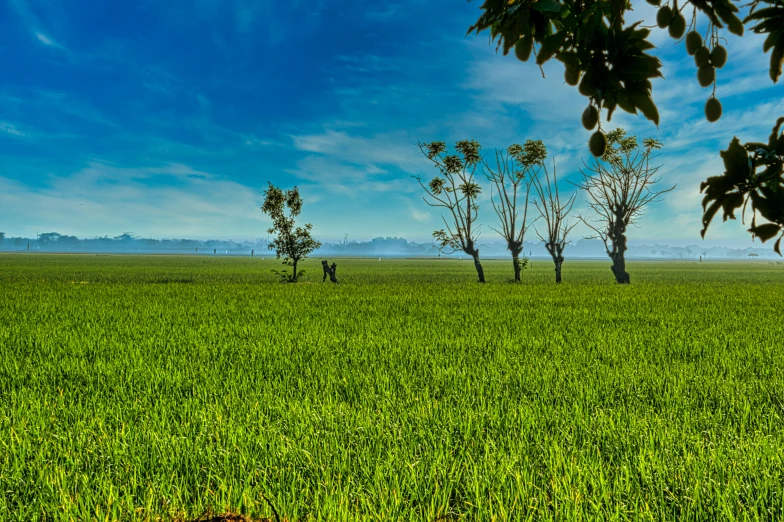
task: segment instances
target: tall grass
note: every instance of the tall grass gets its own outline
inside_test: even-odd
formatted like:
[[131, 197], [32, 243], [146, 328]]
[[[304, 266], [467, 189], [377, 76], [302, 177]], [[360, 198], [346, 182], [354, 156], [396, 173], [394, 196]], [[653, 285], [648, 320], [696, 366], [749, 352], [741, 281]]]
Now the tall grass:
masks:
[[337, 260], [340, 284], [321, 283], [319, 260], [308, 260], [303, 284], [279, 284], [269, 269], [280, 265], [275, 260], [178, 257], [4, 255], [0, 265], [0, 520], [147, 520], [196, 517], [209, 508], [272, 517], [266, 498], [289, 520], [700, 520], [784, 520], [784, 330], [781, 319], [784, 266], [764, 263], [629, 263], [632, 286], [614, 285], [608, 263], [569, 262], [564, 265], [564, 284], [554, 285], [552, 263], [536, 259], [520, 284], [511, 284], [511, 261], [485, 261], [488, 285], [478, 285], [470, 261]]

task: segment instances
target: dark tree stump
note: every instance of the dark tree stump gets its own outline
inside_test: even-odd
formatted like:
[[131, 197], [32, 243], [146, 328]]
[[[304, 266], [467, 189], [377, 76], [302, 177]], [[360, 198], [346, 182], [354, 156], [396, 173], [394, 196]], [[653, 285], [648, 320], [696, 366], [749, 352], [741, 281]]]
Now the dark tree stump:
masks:
[[336, 263], [333, 263], [330, 267], [327, 260], [322, 260], [323, 274], [323, 278], [322, 282], [325, 282], [328, 274], [332, 283], [338, 283], [336, 276]]

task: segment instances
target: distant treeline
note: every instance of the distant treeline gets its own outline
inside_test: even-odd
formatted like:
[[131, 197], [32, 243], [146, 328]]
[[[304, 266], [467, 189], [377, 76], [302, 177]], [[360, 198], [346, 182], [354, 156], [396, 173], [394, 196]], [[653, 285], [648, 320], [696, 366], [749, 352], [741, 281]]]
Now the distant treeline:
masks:
[[[274, 252], [267, 249], [267, 239], [262, 238], [252, 241], [173, 239], [156, 239], [139, 237], [128, 233], [113, 237], [82, 238], [52, 232], [40, 234], [35, 238], [19, 237], [7, 237], [0, 232], [0, 251], [13, 252], [33, 251], [40, 252], [148, 253], [183, 253], [248, 255], [252, 252], [259, 256], [274, 256]], [[394, 257], [438, 257], [438, 248], [431, 243], [418, 243], [395, 237], [377, 237], [367, 241], [355, 241], [325, 242], [314, 254], [318, 256], [373, 257], [379, 256]], [[631, 245], [628, 252], [629, 258], [674, 259], [697, 259], [702, 255], [704, 259], [779, 258], [767, 248], [736, 249], [725, 247], [706, 248], [695, 245], [681, 247], [658, 245]], [[600, 241], [583, 239], [574, 242], [569, 248], [573, 258], [606, 258], [604, 247]], [[508, 257], [505, 243], [496, 241], [479, 244], [484, 257]], [[525, 242], [523, 255], [534, 258], [548, 256], [542, 243]], [[467, 256], [460, 253], [442, 257], [458, 258]]]

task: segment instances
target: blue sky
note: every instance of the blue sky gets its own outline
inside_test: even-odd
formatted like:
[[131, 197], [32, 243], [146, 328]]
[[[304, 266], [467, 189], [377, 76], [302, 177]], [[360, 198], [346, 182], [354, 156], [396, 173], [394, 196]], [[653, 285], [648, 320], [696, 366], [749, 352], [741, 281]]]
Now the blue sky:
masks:
[[[265, 237], [268, 221], [259, 209], [268, 180], [282, 187], [299, 186], [305, 201], [302, 220], [313, 223], [315, 237], [325, 240], [399, 236], [429, 242], [431, 231], [442, 226], [438, 210], [426, 206], [413, 175], [433, 176], [436, 170], [414, 145], [418, 141], [477, 139], [487, 152], [529, 139], [542, 139], [557, 160], [559, 179], [577, 179], [590, 134], [579, 123], [586, 99], [564, 83], [562, 66], [554, 60], [545, 66], [545, 80], [535, 66], [495, 52], [486, 34], [463, 36], [481, 12], [479, 0], [302, 1], [190, 0], [111, 2], [92, 0], [0, 0], [0, 230], [11, 236], [53, 231], [85, 237], [132, 232], [141, 236], [245, 239]], [[677, 244], [700, 243], [700, 181], [723, 170], [718, 153], [736, 134], [742, 141], [765, 140], [776, 118], [784, 114], [783, 86], [770, 82], [761, 38], [749, 33], [743, 39], [727, 34], [728, 64], [718, 71], [718, 92], [725, 114], [716, 125], [704, 121], [703, 106], [710, 90], [699, 88], [692, 58], [660, 29], [653, 30], [666, 81], [656, 80], [653, 93], [662, 114], [659, 128], [640, 117], [617, 112], [607, 129], [622, 125], [631, 134], [659, 139], [665, 146], [658, 159], [662, 184], [679, 184], [662, 202], [652, 206], [630, 235], [630, 240]], [[716, 221], [705, 243], [746, 246], [752, 243], [740, 222], [722, 223]], [[495, 219], [484, 191], [480, 220], [485, 240], [497, 240], [490, 228]], [[633, 18], [655, 19], [652, 6], [636, 0]], [[574, 239], [589, 231], [578, 227]]]

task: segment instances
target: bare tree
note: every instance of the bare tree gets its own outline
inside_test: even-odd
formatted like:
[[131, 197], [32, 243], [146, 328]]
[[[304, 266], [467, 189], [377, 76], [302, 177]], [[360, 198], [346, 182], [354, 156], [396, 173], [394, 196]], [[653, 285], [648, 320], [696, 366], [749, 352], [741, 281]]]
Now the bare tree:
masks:
[[597, 234], [589, 239], [599, 238], [603, 241], [606, 251], [612, 262], [611, 269], [618, 283], [627, 284], [631, 281], [625, 263], [625, 253], [627, 249], [627, 229], [630, 224], [636, 226], [636, 221], [643, 213], [645, 206], [656, 201], [659, 196], [674, 189], [675, 185], [668, 189], [657, 191], [651, 190], [651, 186], [660, 180], [652, 178], [661, 166], [650, 167], [651, 152], [662, 147], [660, 142], [651, 138], [644, 139], [642, 149], [639, 147], [635, 136], [625, 137], [626, 131], [620, 128], [607, 133], [608, 145], [605, 155], [594, 161], [592, 167], [584, 163], [588, 172], [581, 169], [583, 180], [575, 185], [588, 193], [588, 205], [599, 216], [592, 224], [582, 216], [577, 217]]
[[423, 199], [428, 205], [447, 208], [452, 216], [449, 222], [442, 215], [446, 228], [434, 232], [433, 237], [437, 240], [440, 253], [447, 248], [452, 249], [448, 253], [462, 251], [471, 256], [473, 259], [479, 282], [484, 284], [485, 280], [483, 269], [479, 260], [479, 251], [477, 244], [479, 236], [477, 227], [474, 226], [478, 213], [478, 206], [475, 202], [482, 189], [474, 180], [476, 167], [482, 159], [479, 153], [481, 146], [475, 140], [463, 140], [456, 143], [455, 147], [462, 156], [454, 155], [444, 155], [446, 148], [445, 142], [416, 143], [424, 155], [438, 167], [443, 177], [436, 176], [426, 186], [419, 175], [414, 177], [433, 202]]
[[534, 178], [532, 183], [538, 198], [534, 200], [534, 204], [545, 222], [546, 232], [544, 236], [535, 228], [537, 236], [543, 241], [548, 252], [551, 256], [555, 265], [556, 283], [560, 283], [562, 279], [561, 274], [562, 265], [564, 261], [563, 252], [567, 243], [567, 236], [577, 223], [569, 224], [566, 220], [573, 207], [577, 194], [572, 194], [566, 202], [561, 202], [557, 185], [555, 162], [553, 158], [554, 170], [552, 180], [544, 167], [546, 185], [542, 184], [540, 177]]
[[[501, 230], [493, 228], [497, 233], [503, 237], [512, 256], [514, 272], [514, 281], [519, 282], [522, 269], [527, 265], [528, 258], [523, 258], [522, 263], [519, 257], [522, 252], [525, 234], [533, 223], [527, 224], [527, 214], [533, 168], [542, 166], [546, 155], [546, 148], [541, 140], [534, 141], [528, 140], [523, 147], [516, 143], [508, 147], [506, 155], [503, 151], [495, 151], [497, 169], [493, 170], [484, 160], [483, 164], [487, 171], [486, 176], [496, 189], [497, 197], [497, 203], [491, 189], [491, 202], [501, 224]], [[518, 221], [517, 203], [518, 193], [522, 192], [525, 183], [525, 200], [522, 221]], [[539, 173], [533, 173], [533, 178]]]

